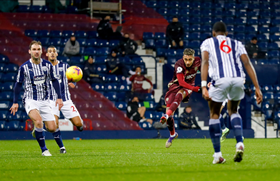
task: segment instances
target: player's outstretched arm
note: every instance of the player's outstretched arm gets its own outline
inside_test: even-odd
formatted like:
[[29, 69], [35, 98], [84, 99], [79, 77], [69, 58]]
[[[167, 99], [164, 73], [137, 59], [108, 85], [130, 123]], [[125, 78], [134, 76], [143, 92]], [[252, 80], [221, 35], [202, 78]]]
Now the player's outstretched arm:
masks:
[[201, 85], [203, 98], [208, 101], [212, 99], [209, 96], [209, 94], [207, 88], [207, 79], [208, 75], [209, 59], [209, 53], [207, 51], [203, 51], [202, 54], [201, 72]]
[[20, 93], [20, 88], [21, 90], [22, 83], [16, 82], [14, 88], [13, 104], [11, 108], [10, 107], [11, 114], [15, 115], [15, 114], [18, 110], [18, 97]]
[[262, 102], [263, 99], [261, 90], [260, 89], [259, 84], [257, 78], [257, 74], [256, 76], [255, 70], [247, 54], [242, 54], [241, 57], [240, 57], [248, 74], [252, 81], [256, 89], [255, 93], [256, 95], [256, 100], [258, 104]]

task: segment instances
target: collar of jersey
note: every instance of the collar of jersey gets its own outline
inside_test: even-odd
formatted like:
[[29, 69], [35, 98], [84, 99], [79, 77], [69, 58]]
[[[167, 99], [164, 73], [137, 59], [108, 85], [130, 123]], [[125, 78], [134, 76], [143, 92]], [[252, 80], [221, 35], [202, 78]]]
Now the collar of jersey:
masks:
[[[30, 63], [34, 64], [36, 63], [33, 63], [31, 59], [29, 59]], [[39, 64], [42, 63], [42, 58], [39, 60], [41, 60]]]

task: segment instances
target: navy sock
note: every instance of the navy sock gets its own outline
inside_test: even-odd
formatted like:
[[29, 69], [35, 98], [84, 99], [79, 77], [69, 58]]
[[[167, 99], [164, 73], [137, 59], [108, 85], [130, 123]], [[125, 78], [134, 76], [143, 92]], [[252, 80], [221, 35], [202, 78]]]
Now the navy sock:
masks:
[[61, 132], [59, 128], [53, 133], [52, 133], [54, 138], [56, 142], [60, 148], [63, 147], [64, 147], [61, 135]]
[[219, 119], [210, 119], [209, 123], [209, 127], [210, 135], [212, 142], [215, 152], [220, 152], [220, 142], [221, 132], [221, 128]]
[[243, 142], [242, 136], [243, 136], [242, 120], [241, 116], [237, 113], [235, 113], [231, 115], [231, 125], [234, 131], [235, 136], [237, 143], [239, 142]]
[[221, 113], [219, 119], [220, 120], [221, 128], [224, 129], [226, 128], [225, 123], [225, 121]]
[[43, 128], [35, 128], [35, 132], [36, 138], [43, 153], [45, 150], [47, 150], [45, 143], [45, 131], [44, 133]]

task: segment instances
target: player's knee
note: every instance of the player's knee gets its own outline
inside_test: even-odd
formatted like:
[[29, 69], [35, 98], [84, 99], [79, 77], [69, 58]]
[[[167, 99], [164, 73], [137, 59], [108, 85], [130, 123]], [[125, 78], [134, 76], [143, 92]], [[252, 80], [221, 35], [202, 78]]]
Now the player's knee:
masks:
[[47, 129], [48, 131], [52, 133], [56, 131], [57, 127], [56, 129], [56, 126], [49, 126]]

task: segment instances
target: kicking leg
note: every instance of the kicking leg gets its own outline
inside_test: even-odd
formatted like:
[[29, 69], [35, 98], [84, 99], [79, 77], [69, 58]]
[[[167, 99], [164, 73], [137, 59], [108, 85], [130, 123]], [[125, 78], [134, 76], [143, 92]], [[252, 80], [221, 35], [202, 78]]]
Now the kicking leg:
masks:
[[60, 129], [59, 128], [59, 119], [57, 115], [54, 115], [56, 120], [56, 128], [55, 132], [52, 133], [54, 138], [60, 149], [60, 153], [66, 153], [66, 150], [63, 143]]
[[52, 156], [49, 152], [45, 144], [45, 132], [43, 130], [43, 121], [41, 116], [38, 110], [36, 109], [34, 109], [30, 111], [29, 114], [28, 114], [32, 121], [33, 121], [35, 129], [35, 137], [42, 151], [42, 155], [45, 156]]
[[222, 103], [211, 101], [208, 102], [210, 110], [210, 111], [209, 130], [212, 143], [215, 151], [214, 156], [213, 164], [223, 163], [226, 161], [222, 156], [220, 149], [220, 145], [221, 129], [219, 118], [221, 106], [222, 106]]
[[234, 157], [234, 161], [237, 162], [238, 162], [242, 161], [243, 157], [244, 150], [243, 137], [242, 119], [237, 110], [239, 105], [240, 101], [234, 101], [230, 100], [232, 101], [228, 101], [228, 111], [230, 116], [232, 128], [233, 128], [234, 134], [237, 142], [236, 147], [236, 153]]
[[220, 139], [220, 142], [224, 142], [226, 138], [227, 134], [228, 135], [230, 131], [226, 126], [225, 123], [225, 119], [227, 114], [226, 111], [223, 110], [225, 110], [224, 107], [227, 102], [227, 100], [223, 102], [220, 112], [220, 116], [219, 118], [221, 126], [222, 131], [222, 135]]
[[83, 122], [80, 116], [76, 116], [72, 118], [70, 118], [70, 120], [73, 124], [74, 125], [76, 126], [79, 131], [83, 131]]

